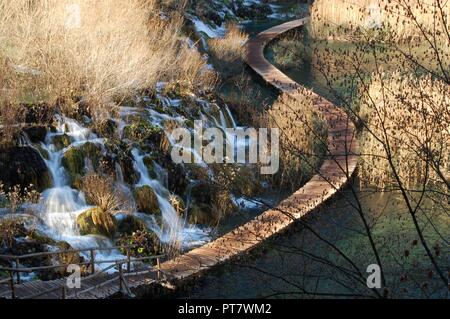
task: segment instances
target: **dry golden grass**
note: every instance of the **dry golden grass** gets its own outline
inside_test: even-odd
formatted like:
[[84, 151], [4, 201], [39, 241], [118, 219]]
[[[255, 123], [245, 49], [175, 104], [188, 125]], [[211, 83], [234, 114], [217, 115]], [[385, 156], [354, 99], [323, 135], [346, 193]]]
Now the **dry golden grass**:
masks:
[[[433, 80], [429, 77], [418, 79], [410, 77], [402, 78], [397, 73], [387, 79], [375, 76], [367, 90], [362, 93], [362, 101], [360, 115], [366, 122], [368, 129], [362, 139], [362, 166], [360, 172], [363, 181], [382, 187], [386, 187], [397, 184], [387, 158], [390, 154], [401, 181], [405, 185], [417, 185], [417, 183], [432, 182], [437, 185], [442, 185], [443, 180], [442, 175], [448, 179], [450, 175], [450, 90], [447, 84]], [[427, 162], [429, 165], [429, 177], [427, 177]]]
[[424, 38], [424, 35], [431, 37], [437, 34], [437, 38], [445, 44], [448, 43], [448, 36], [445, 31], [448, 27], [450, 11], [450, 2], [439, 0], [324, 0], [315, 0], [311, 10], [311, 18], [310, 30], [314, 37], [322, 39], [347, 37], [351, 34], [358, 30], [371, 30], [373, 26], [381, 24], [387, 38], [391, 40], [398, 41], [414, 39], [420, 40]]
[[[198, 52], [189, 48], [180, 38], [182, 19], [178, 14], [172, 14], [166, 18], [161, 18], [156, 0], [4, 0], [0, 0], [0, 74], [7, 74], [8, 79], [0, 85], [1, 91], [9, 94], [8, 103], [18, 104], [25, 101], [33, 103], [40, 101], [50, 104], [63, 100], [67, 104], [74, 100], [85, 99], [92, 106], [99, 106], [93, 113], [103, 110], [114, 99], [133, 94], [140, 90], [151, 88], [159, 81], [176, 81], [191, 86], [200, 87], [209, 85], [211, 80], [209, 72], [205, 70], [205, 63]], [[79, 24], [70, 22], [77, 22], [77, 10], [74, 4], [79, 6], [80, 17]]]
[[104, 212], [113, 215], [117, 213], [130, 213], [135, 209], [132, 200], [130, 200], [129, 195], [116, 185], [112, 177], [100, 175], [95, 173], [89, 173], [88, 175], [82, 178], [81, 184], [81, 188], [86, 197], [86, 199], [89, 203], [98, 207]]
[[246, 48], [245, 44], [248, 39], [248, 35], [240, 30], [238, 26], [231, 24], [228, 28], [227, 32], [224, 38], [218, 38], [209, 40], [209, 48], [212, 55], [214, 57], [215, 63], [221, 73], [234, 75], [242, 69], [246, 53]]
[[327, 127], [323, 118], [314, 109], [313, 98], [307, 89], [303, 89], [303, 97], [301, 100], [292, 98], [285, 94], [281, 95], [271, 108], [267, 113], [263, 127], [278, 128], [280, 132], [280, 170], [275, 179], [274, 183], [291, 190], [295, 190], [304, 182], [309, 179], [316, 168], [318, 168], [322, 160], [322, 155], [327, 146]]

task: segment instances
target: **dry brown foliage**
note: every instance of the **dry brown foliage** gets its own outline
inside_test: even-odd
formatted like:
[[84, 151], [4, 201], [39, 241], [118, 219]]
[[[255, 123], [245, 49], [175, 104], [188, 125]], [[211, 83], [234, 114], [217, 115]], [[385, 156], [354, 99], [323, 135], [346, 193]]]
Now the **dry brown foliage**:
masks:
[[281, 95], [268, 112], [264, 121], [266, 126], [261, 127], [278, 128], [280, 131], [280, 172], [277, 176], [275, 183], [292, 190], [296, 189], [309, 178], [314, 171], [320, 164], [322, 155], [327, 146], [327, 133], [326, 124], [319, 113], [314, 110], [313, 97], [308, 89], [301, 89], [302, 99], [295, 99], [286, 94]]
[[357, 31], [369, 31], [380, 27], [386, 31], [386, 35], [391, 41], [415, 40], [423, 40], [424, 36], [433, 37], [437, 35], [444, 43], [448, 43], [448, 36], [444, 30], [448, 28], [450, 9], [450, 4], [446, 1], [436, 0], [315, 0], [311, 9], [311, 21], [310, 30], [314, 37], [324, 39], [346, 37]]
[[[143, 89], [153, 88], [158, 81], [176, 81], [195, 88], [209, 86], [212, 82], [212, 73], [205, 68], [206, 63], [197, 51], [189, 48], [179, 33], [183, 19], [177, 12], [161, 17], [158, 1], [152, 0], [44, 0], [0, 0], [0, 74], [8, 75], [8, 81], [0, 83], [0, 91], [7, 96], [7, 103], [14, 106], [23, 102], [44, 102], [51, 105], [58, 101], [64, 101], [64, 106], [77, 110], [80, 97], [87, 102], [94, 116], [106, 115], [110, 110], [111, 102], [121, 96], [131, 95]], [[77, 21], [77, 5], [79, 9], [79, 21]]]
[[426, 182], [442, 183], [442, 177], [450, 177], [450, 90], [447, 84], [428, 77], [417, 79], [410, 76], [403, 77], [398, 74], [394, 74], [387, 78], [374, 75], [367, 91], [363, 92], [360, 115], [367, 123], [367, 128], [362, 141], [363, 162], [360, 171], [363, 180], [382, 187], [389, 186], [396, 183], [388, 159], [392, 158], [398, 174], [405, 185], [415, 185]]
[[89, 203], [101, 208], [102, 211], [113, 215], [117, 213], [131, 213], [133, 210], [133, 203], [130, 197], [131, 195], [127, 194], [117, 185], [115, 183], [112, 177], [100, 175], [95, 173], [90, 173], [82, 178], [81, 189], [85, 195], [86, 199]]

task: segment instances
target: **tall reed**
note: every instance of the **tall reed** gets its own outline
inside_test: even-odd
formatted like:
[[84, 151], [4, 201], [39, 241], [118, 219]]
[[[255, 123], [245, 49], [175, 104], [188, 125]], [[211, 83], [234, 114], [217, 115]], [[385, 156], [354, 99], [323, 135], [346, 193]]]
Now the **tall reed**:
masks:
[[[450, 178], [450, 90], [447, 84], [434, 80], [429, 76], [418, 79], [411, 76], [403, 77], [398, 74], [394, 74], [388, 77], [374, 75], [370, 84], [362, 89], [362, 96], [360, 116], [366, 123], [367, 129], [362, 138], [362, 162], [360, 172], [363, 181], [382, 187], [388, 187], [399, 184], [395, 179], [396, 173], [405, 187], [415, 186], [419, 183], [439, 185], [445, 185], [445, 181]], [[396, 172], [392, 168], [389, 161], [393, 163]]]
[[386, 39], [393, 41], [422, 40], [426, 37], [436, 38], [444, 44], [449, 42], [448, 35], [445, 31], [449, 26], [450, 6], [449, 2], [438, 0], [384, 0], [315, 0], [311, 8], [311, 23], [309, 28], [312, 35], [316, 38], [322, 39], [347, 37], [360, 31], [367, 33], [378, 30], [383, 32]]

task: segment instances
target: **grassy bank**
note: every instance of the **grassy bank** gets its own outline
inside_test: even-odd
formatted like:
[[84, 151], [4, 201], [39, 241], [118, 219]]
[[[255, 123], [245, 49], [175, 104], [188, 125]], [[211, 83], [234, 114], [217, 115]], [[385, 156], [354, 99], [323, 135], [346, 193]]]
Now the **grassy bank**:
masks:
[[190, 88], [203, 88], [210, 85], [212, 80], [211, 74], [205, 70], [205, 62], [197, 51], [190, 49], [181, 38], [180, 30], [183, 19], [175, 12], [168, 12], [161, 16], [157, 1], [149, 0], [101, 0], [97, 1], [81, 0], [77, 2], [66, 0], [35, 1], [21, 0], [14, 1], [2, 0], [0, 4], [0, 75], [2, 98], [0, 106], [1, 124], [14, 124], [22, 115], [21, 105], [32, 104], [59, 105], [69, 112], [78, 111], [82, 103], [94, 117], [100, 117], [111, 111], [111, 102], [120, 100], [141, 90], [153, 88], [158, 81], [176, 81]]

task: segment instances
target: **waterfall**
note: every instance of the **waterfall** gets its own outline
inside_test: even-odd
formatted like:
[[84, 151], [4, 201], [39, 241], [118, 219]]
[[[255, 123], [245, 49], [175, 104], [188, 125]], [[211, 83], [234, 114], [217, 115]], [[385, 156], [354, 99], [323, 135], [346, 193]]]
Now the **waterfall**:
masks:
[[227, 112], [229, 118], [231, 122], [233, 128], [237, 128], [237, 125], [235, 120], [228, 106], [225, 107], [225, 108]]
[[124, 182], [124, 178], [122, 168], [119, 163], [116, 162], [115, 165], [116, 178], [117, 182], [121, 184], [125, 184]]
[[[109, 239], [99, 236], [80, 236], [76, 220], [78, 215], [90, 208], [87, 204], [82, 192], [71, 188], [68, 183], [66, 171], [62, 164], [62, 159], [66, 151], [71, 147], [76, 147], [88, 142], [92, 142], [103, 147], [103, 140], [99, 138], [88, 129], [83, 127], [74, 120], [63, 117], [56, 117], [57, 122], [56, 131], [47, 133], [46, 141], [40, 145], [48, 154], [48, 158], [43, 158], [51, 174], [53, 186], [42, 193], [41, 206], [43, 207], [42, 216], [44, 223], [40, 228], [44, 233], [55, 240], [65, 241], [71, 245], [74, 249], [79, 249], [101, 247], [113, 247], [112, 243]], [[54, 137], [65, 135], [69, 136], [71, 143], [68, 147], [58, 151], [53, 141]], [[115, 256], [119, 256], [118, 252], [111, 251], [111, 252], [106, 251], [97, 253], [97, 260], [107, 259], [111, 259], [111, 255]], [[92, 166], [86, 160], [87, 167]], [[108, 267], [106, 264], [101, 267]]]
[[58, 117], [57, 120], [56, 133], [47, 133], [46, 142], [40, 146], [48, 153], [48, 159], [44, 159], [51, 175], [54, 186], [43, 193], [42, 200], [45, 210], [43, 213], [43, 219], [52, 231], [54, 236], [62, 239], [66, 236], [78, 236], [79, 234], [76, 225], [76, 218], [82, 211], [88, 209], [87, 205], [82, 194], [76, 190], [72, 189], [68, 184], [65, 170], [62, 164], [62, 159], [68, 148], [57, 150], [56, 146], [53, 142], [54, 137], [66, 134], [71, 138], [72, 144], [97, 138], [87, 129], [83, 128], [74, 121], [66, 118]]
[[172, 243], [178, 242], [181, 238], [181, 224], [177, 213], [168, 200], [170, 193], [160, 182], [161, 181], [150, 178], [147, 168], [144, 163], [144, 155], [140, 155], [138, 149], [133, 149], [132, 153], [134, 160], [134, 164], [135, 170], [139, 173], [140, 177], [137, 187], [144, 186], [150, 186], [155, 193], [159, 204], [163, 220], [163, 227], [164, 231], [161, 238], [160, 238], [163, 242]]
[[143, 220], [150, 229], [156, 233], [162, 242], [172, 244], [181, 244], [183, 248], [190, 247], [205, 243], [209, 241], [208, 230], [204, 230], [194, 226], [185, 224], [180, 218], [169, 200], [170, 193], [159, 180], [152, 179], [149, 175], [148, 170], [144, 163], [145, 155], [141, 155], [138, 149], [133, 149], [132, 153], [134, 160], [134, 168], [139, 173], [140, 179], [136, 186], [136, 187], [145, 186], [151, 187], [157, 198], [162, 217], [162, 227], [159, 227], [153, 216], [137, 213], [135, 215]]
[[167, 170], [162, 167], [155, 162], [153, 162], [155, 172], [157, 176], [158, 181], [166, 188], [168, 188], [168, 182], [169, 178]]

